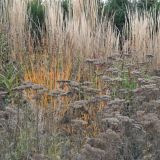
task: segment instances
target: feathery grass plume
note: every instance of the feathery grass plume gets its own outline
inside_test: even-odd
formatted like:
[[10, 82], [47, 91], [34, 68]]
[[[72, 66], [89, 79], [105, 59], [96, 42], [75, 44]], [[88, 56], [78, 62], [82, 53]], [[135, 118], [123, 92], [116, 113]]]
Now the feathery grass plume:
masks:
[[[159, 16], [155, 15], [157, 14], [152, 12], [146, 11], [141, 12], [137, 9], [133, 12], [128, 11], [128, 17], [129, 23], [126, 23], [124, 29], [123, 33], [124, 39], [124, 44], [123, 49], [125, 52], [134, 54], [135, 58], [136, 59], [140, 62], [144, 62], [146, 58], [144, 57], [149, 54], [154, 56], [153, 60], [154, 62], [154, 67], [157, 67], [159, 62], [159, 49], [160, 49], [158, 44], [160, 39], [159, 38], [159, 31], [160, 33], [159, 27], [159, 23], [160, 21]], [[127, 39], [125, 37], [126, 35]]]
[[8, 5], [6, 9], [7, 10], [9, 19], [8, 20], [9, 25], [10, 43], [12, 51], [13, 57], [14, 59], [18, 58], [22, 56], [21, 54], [24, 52], [25, 48], [25, 40], [26, 34], [25, 36], [26, 30], [25, 32], [26, 26], [26, 22], [27, 16], [26, 18], [27, 8], [27, 1], [21, 0], [15, 0], [13, 1], [9, 1]]

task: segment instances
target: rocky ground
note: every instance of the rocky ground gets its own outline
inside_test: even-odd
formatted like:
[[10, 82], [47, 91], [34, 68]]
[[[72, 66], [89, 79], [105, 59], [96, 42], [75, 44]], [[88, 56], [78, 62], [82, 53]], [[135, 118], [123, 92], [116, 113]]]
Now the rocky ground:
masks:
[[146, 84], [137, 89], [133, 90], [133, 97], [131, 102], [124, 101], [119, 99], [115, 99], [114, 101], [110, 101], [106, 108], [104, 109], [102, 121], [104, 132], [100, 134], [95, 138], [89, 138], [81, 151], [73, 160], [160, 160], [160, 77], [153, 75], [151, 84]]

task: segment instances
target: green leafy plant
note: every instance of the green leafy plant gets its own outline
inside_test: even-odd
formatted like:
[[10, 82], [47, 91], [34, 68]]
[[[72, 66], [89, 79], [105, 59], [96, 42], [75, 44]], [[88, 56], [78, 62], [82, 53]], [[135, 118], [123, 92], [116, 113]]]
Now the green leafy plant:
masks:
[[18, 85], [20, 81], [20, 70], [18, 70], [18, 67], [17, 69], [16, 64], [12, 63], [8, 63], [2, 72], [1, 74], [0, 72], [0, 87], [1, 89], [10, 93], [14, 87], [18, 86]]
[[122, 76], [123, 79], [121, 87], [127, 89], [131, 90], [136, 88], [138, 85], [136, 81], [134, 80], [136, 79], [131, 78], [130, 75], [129, 71], [124, 74]]

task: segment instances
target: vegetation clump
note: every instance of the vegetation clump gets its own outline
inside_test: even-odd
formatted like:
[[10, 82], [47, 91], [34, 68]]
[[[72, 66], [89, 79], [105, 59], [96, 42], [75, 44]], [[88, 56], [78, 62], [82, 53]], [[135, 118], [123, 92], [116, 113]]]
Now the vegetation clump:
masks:
[[104, 2], [97, 0], [62, 0], [64, 1], [50, 0], [43, 1], [37, 0], [32, 0], [28, 1], [22, 0], [2, 0], [0, 4], [0, 114], [0, 159], [7, 160], [11, 159], [16, 160], [34, 160], [38, 159], [47, 160], [74, 160], [96, 160], [143, 159], [141, 160], [151, 159], [155, 160], [159, 159], [159, 118], [160, 73], [159, 71], [160, 49], [159, 45], [160, 39], [160, 27], [159, 29], [160, 18], [158, 13], [159, 1], [146, 1], [130, 2], [127, 0], [111, 0]]

